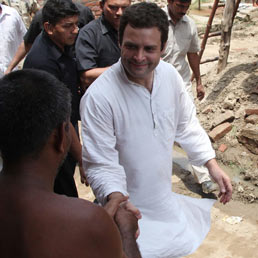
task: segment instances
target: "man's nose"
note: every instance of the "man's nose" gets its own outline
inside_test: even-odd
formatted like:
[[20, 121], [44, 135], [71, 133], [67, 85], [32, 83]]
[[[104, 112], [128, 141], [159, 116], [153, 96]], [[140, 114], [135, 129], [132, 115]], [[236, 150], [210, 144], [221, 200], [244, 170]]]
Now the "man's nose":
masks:
[[116, 15], [121, 16], [123, 14], [123, 10], [122, 7], [119, 7], [116, 13]]
[[137, 60], [137, 62], [141, 62], [144, 58], [144, 51], [140, 49], [138, 50], [137, 51], [134, 56], [135, 60]]
[[73, 29], [72, 33], [74, 34], [78, 34], [79, 29], [78, 25], [77, 25], [73, 27]]

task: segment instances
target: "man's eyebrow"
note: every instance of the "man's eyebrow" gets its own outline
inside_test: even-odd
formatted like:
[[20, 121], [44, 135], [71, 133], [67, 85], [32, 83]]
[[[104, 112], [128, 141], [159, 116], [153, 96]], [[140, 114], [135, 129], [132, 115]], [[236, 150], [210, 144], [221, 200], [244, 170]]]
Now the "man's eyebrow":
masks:
[[61, 25], [67, 25], [78, 24], [78, 21], [74, 22], [65, 22]]
[[137, 44], [133, 42], [129, 41], [125, 41], [125, 43], [123, 44], [128, 45], [132, 45], [136, 46]]

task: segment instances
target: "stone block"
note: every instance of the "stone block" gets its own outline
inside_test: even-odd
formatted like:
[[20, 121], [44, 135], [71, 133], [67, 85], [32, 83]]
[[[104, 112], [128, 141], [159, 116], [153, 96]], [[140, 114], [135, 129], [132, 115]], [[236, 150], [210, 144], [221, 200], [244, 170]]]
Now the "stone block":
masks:
[[231, 132], [232, 126], [229, 122], [227, 122], [222, 124], [221, 124], [216, 127], [211, 131], [208, 133], [210, 134], [208, 134], [212, 141], [214, 142], [220, 139], [226, 135], [230, 130]]
[[241, 135], [250, 139], [258, 141], [258, 124], [256, 125], [250, 124], [248, 124], [241, 130], [240, 135]]
[[249, 123], [242, 129], [238, 137], [238, 141], [242, 143], [249, 151], [257, 155], [258, 155], [258, 125], [254, 125]]
[[251, 115], [246, 117], [245, 120], [247, 123], [256, 124], [258, 124], [258, 115], [254, 114]]
[[215, 118], [212, 124], [213, 127], [215, 127], [225, 122], [232, 122], [234, 119], [235, 118], [234, 113], [233, 111], [228, 110], [226, 111], [224, 112], [226, 113], [222, 113]]

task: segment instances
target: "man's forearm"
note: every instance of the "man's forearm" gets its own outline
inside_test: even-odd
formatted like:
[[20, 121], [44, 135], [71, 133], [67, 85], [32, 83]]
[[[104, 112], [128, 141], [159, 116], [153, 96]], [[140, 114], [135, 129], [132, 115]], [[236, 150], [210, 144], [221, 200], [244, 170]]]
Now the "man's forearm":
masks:
[[131, 211], [126, 210], [125, 208], [119, 207], [115, 215], [115, 221], [117, 225], [120, 232], [121, 237], [123, 245], [123, 249], [125, 254], [124, 257], [131, 258], [141, 258], [141, 256], [136, 240], [136, 233], [138, 230], [138, 220]]
[[25, 56], [28, 52], [30, 49], [32, 45], [30, 44], [25, 44], [23, 40], [22, 42], [18, 48], [17, 52], [16, 53], [8, 67], [6, 71], [6, 74], [11, 72], [19, 63]]
[[200, 67], [200, 59], [198, 53], [187, 53], [187, 57], [188, 57], [189, 64], [193, 72], [194, 76], [194, 77], [196, 80], [197, 85], [200, 84], [201, 84]]
[[205, 165], [208, 169], [210, 174], [214, 180], [219, 186], [220, 190], [219, 196], [220, 198], [220, 203], [221, 201], [224, 205], [225, 204], [230, 201], [230, 200], [232, 196], [232, 186], [230, 178], [226, 175], [226, 174], [219, 166], [215, 159], [213, 158], [206, 162]]
[[140, 258], [142, 257], [137, 244], [135, 237], [131, 236], [122, 235], [122, 233], [120, 232], [122, 240], [124, 253], [124, 258]]
[[95, 79], [99, 76], [110, 67], [105, 67], [103, 68], [95, 68], [82, 72], [80, 78], [81, 82], [81, 86], [84, 93], [86, 90]]

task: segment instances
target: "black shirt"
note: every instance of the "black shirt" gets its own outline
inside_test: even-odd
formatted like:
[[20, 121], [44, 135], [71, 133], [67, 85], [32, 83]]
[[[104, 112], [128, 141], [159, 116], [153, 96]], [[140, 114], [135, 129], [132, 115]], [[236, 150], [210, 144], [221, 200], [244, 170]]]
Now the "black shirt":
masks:
[[[25, 44], [33, 44], [34, 41], [38, 35], [39, 35], [43, 28], [42, 19], [42, 9], [35, 14], [35, 15], [27, 32], [24, 37], [24, 40]], [[80, 12], [78, 22], [78, 27], [81, 28], [85, 25], [89, 23], [90, 21], [94, 20], [94, 16], [92, 12], [88, 7], [83, 5], [79, 3], [75, 3], [75, 4], [79, 11]]]
[[101, 17], [93, 21], [86, 25], [79, 31], [79, 35], [76, 41], [75, 47], [77, 60], [77, 67], [79, 71], [89, 70], [93, 68], [97, 68], [106, 67], [112, 65], [118, 61], [120, 57], [120, 49], [118, 43], [118, 32], [105, 20], [103, 14]]
[[79, 105], [80, 97], [78, 93], [78, 88], [79, 82], [76, 67], [76, 61], [73, 55], [73, 51], [71, 51], [71, 47], [66, 47], [63, 53], [48, 36], [46, 32], [42, 31], [35, 41], [26, 58], [24, 62], [23, 68], [31, 68], [43, 70], [49, 72], [55, 76], [67, 86], [70, 90], [72, 94], [72, 110], [71, 121], [74, 126], [79, 118]]

